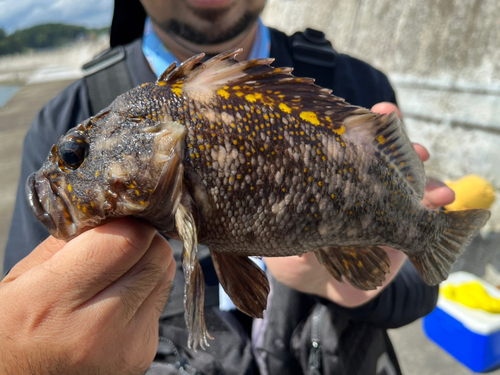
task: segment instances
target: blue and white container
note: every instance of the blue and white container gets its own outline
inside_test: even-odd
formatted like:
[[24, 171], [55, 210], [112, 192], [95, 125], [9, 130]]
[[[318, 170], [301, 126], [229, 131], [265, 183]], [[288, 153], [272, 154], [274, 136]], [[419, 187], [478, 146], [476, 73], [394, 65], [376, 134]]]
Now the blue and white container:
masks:
[[[486, 371], [500, 365], [500, 314], [494, 314], [482, 310], [470, 308], [459, 303], [450, 300], [440, 295], [438, 301], [437, 306], [433, 312], [423, 319], [423, 328], [428, 337], [460, 362], [473, 371], [478, 372]], [[449, 279], [440, 284], [444, 286], [448, 284], [457, 285], [475, 280], [480, 282], [491, 296], [500, 299], [500, 290], [489, 284], [472, 274], [464, 272], [457, 272], [450, 275]]]

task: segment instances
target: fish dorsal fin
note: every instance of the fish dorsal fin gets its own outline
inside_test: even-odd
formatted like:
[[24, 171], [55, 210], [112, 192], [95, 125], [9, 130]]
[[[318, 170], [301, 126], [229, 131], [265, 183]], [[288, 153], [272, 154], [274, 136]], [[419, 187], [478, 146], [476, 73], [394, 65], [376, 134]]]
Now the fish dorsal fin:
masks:
[[205, 53], [201, 53], [193, 56], [183, 62], [177, 67], [175, 62], [170, 65], [166, 70], [160, 77], [157, 81], [162, 81], [166, 83], [172, 83], [185, 78], [189, 76], [194, 69], [198, 66], [201, 60], [205, 57]]
[[188, 92], [196, 92], [197, 94], [209, 92], [215, 93], [221, 88], [227, 85], [236, 85], [242, 83], [246, 83], [246, 88], [251, 88], [258, 80], [258, 85], [267, 83], [271, 84], [278, 83], [302, 82], [311, 83], [315, 81], [310, 78], [298, 78], [291, 75], [292, 68], [274, 68], [269, 66], [275, 59], [269, 58], [257, 59], [239, 62], [234, 57], [243, 50], [241, 49], [236, 49], [219, 54], [200, 64], [205, 55], [203, 54], [196, 55], [185, 61], [177, 67], [170, 65], [157, 81], [166, 84], [178, 85], [182, 84], [182, 88]]
[[166, 82], [171, 72], [176, 68], [177, 64], [178, 63], [174, 62], [167, 67], [167, 68], [161, 75], [157, 80], [156, 82]]
[[419, 201], [423, 198], [425, 190], [425, 183], [426, 179], [422, 161], [412, 145], [401, 121], [395, 112], [388, 115], [377, 114], [363, 108], [358, 108], [349, 116], [344, 119], [343, 123], [345, 127], [345, 136], [352, 139], [360, 138], [364, 138], [374, 146], [376, 151], [384, 158], [390, 168], [404, 180], [410, 187]]

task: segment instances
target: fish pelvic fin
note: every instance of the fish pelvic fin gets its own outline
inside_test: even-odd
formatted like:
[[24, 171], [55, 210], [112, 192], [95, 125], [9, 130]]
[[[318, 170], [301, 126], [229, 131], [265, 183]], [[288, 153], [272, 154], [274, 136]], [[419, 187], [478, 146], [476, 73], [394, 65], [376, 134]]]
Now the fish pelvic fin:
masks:
[[378, 157], [382, 157], [390, 168], [405, 181], [412, 190], [417, 198], [421, 200], [424, 196], [426, 180], [423, 164], [419, 156], [415, 150], [406, 132], [403, 124], [395, 112], [388, 115], [377, 114], [363, 108], [360, 108], [354, 111], [352, 115], [344, 119], [345, 129], [345, 136], [363, 142], [363, 138], [367, 137], [366, 140], [372, 144]]
[[209, 345], [207, 339], [213, 339], [208, 332], [206, 327], [204, 313], [204, 303], [205, 285], [203, 272], [201, 267], [197, 258], [197, 232], [195, 222], [191, 213], [181, 204], [179, 204], [175, 216], [177, 230], [183, 243], [182, 263], [185, 279], [185, 289], [184, 300], [186, 325], [189, 332], [188, 347], [196, 350], [199, 345], [202, 349]]
[[214, 266], [220, 283], [237, 308], [248, 315], [255, 318], [263, 318], [263, 312], [266, 308], [267, 304], [267, 299], [270, 288], [266, 274], [250, 259], [246, 256], [237, 255], [229, 253], [222, 253], [215, 251], [211, 251]]
[[409, 258], [425, 282], [430, 285], [435, 285], [441, 282], [447, 278], [453, 265], [490, 217], [490, 211], [483, 209], [470, 209], [472, 210], [454, 211], [447, 212], [447, 216], [446, 225], [441, 229], [441, 233], [436, 240], [431, 242], [425, 250], [417, 255], [409, 255]]
[[319, 261], [337, 281], [344, 282], [343, 279], [347, 280], [354, 287], [361, 290], [372, 290], [382, 285], [385, 279], [385, 275], [389, 272], [390, 266], [390, 261], [386, 252], [379, 247], [375, 246], [364, 247], [346, 246], [332, 246], [318, 249], [313, 251]]

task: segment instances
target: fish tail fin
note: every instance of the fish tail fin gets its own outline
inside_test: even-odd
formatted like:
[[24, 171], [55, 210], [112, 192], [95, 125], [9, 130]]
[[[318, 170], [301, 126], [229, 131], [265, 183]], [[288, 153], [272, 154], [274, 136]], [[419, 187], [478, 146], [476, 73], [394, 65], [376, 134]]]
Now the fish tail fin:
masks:
[[423, 252], [417, 255], [408, 255], [411, 261], [426, 283], [430, 285], [435, 285], [441, 282], [447, 278], [453, 265], [472, 240], [490, 217], [490, 211], [483, 209], [472, 209], [461, 211], [451, 211], [447, 213], [447, 220], [444, 229], [440, 228], [441, 233], [436, 240], [431, 242]]

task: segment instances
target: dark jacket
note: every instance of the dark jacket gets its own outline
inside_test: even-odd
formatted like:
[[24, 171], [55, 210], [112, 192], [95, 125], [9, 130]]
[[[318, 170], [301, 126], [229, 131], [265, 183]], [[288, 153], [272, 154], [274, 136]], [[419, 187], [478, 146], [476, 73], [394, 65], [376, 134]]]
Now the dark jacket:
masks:
[[[427, 314], [435, 307], [438, 287], [428, 287], [421, 279], [411, 264], [405, 264], [397, 277], [379, 296], [363, 306], [355, 309], [348, 309], [320, 299], [297, 292], [271, 279], [272, 288], [266, 318], [255, 325], [252, 346], [241, 322], [245, 320], [241, 315], [220, 312], [217, 307], [207, 307], [208, 330], [218, 339], [207, 352], [194, 353], [184, 347], [186, 342], [182, 313], [163, 315], [160, 334], [165, 338], [160, 343], [156, 364], [152, 366], [150, 373], [175, 373], [180, 366], [186, 369], [203, 368], [203, 373], [245, 373], [294, 374], [398, 374], [400, 370], [385, 329], [405, 325]], [[78, 80], [46, 105], [38, 114], [25, 138], [21, 174], [16, 203], [4, 260], [4, 268], [6, 273], [48, 236], [47, 230], [31, 213], [24, 196], [24, 185], [28, 175], [40, 168], [50, 149], [67, 130], [93, 115], [89, 105], [88, 91], [84, 80]], [[369, 108], [381, 101], [396, 102], [395, 95], [385, 75], [364, 62], [342, 54], [336, 54], [334, 67], [327, 70], [300, 67], [299, 74], [319, 78], [322, 85], [333, 89], [333, 94], [343, 97], [348, 102]], [[127, 65], [133, 86], [156, 79], [142, 53], [141, 41], [137, 40], [125, 47]], [[276, 30], [271, 31], [271, 56], [275, 58], [274, 66], [295, 66], [291, 38]], [[209, 258], [201, 261], [209, 285], [216, 286], [211, 262]], [[318, 331], [326, 334], [318, 352], [318, 338], [314, 336]], [[166, 307], [172, 310], [176, 307], [175, 286], [173, 296]], [[176, 274], [176, 283], [182, 283], [182, 271]], [[393, 370], [383, 367], [387, 361]], [[179, 285], [177, 291], [184, 289]]]

